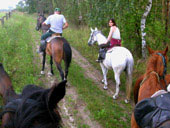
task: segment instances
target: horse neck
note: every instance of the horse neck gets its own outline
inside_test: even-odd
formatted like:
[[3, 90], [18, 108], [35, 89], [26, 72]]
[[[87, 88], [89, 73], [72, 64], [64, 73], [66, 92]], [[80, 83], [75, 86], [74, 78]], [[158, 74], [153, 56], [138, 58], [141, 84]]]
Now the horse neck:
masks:
[[0, 66], [0, 94], [3, 98], [4, 103], [5, 102], [8, 101], [9, 98], [13, 98], [17, 96], [17, 95], [14, 90], [12, 86], [11, 80], [10, 79], [8, 75], [4, 70], [2, 66]]
[[99, 33], [95, 36], [97, 36], [97, 39], [98, 45], [105, 43], [107, 40], [105, 36], [100, 33]]
[[160, 76], [162, 76], [163, 72], [164, 68], [163, 70], [164, 66], [163, 68], [158, 66], [157, 64], [160, 63], [157, 61], [160, 61], [156, 58], [154, 57], [156, 56], [151, 56], [149, 60], [147, 66], [145, 75], [146, 73], [147, 75], [151, 73], [151, 72], [155, 72]]

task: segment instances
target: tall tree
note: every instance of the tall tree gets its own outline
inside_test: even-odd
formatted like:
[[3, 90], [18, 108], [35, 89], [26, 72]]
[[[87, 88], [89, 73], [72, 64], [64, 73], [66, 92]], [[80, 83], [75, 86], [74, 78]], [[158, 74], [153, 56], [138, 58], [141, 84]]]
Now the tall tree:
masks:
[[169, 17], [170, 19], [169, 14], [169, 2], [170, 4], [169, 0], [167, 0], [167, 1], [166, 5], [167, 3], [166, 11], [166, 16], [165, 20], [166, 18], [165, 25], [165, 35], [168, 39], [167, 35], [168, 37], [168, 29]]
[[141, 20], [141, 29], [142, 43], [142, 56], [145, 60], [146, 58], [146, 41], [145, 38], [146, 34], [145, 30], [144, 32], [145, 28], [146, 19], [151, 9], [152, 5], [152, 0], [149, 0], [148, 5], [147, 5], [144, 13]]

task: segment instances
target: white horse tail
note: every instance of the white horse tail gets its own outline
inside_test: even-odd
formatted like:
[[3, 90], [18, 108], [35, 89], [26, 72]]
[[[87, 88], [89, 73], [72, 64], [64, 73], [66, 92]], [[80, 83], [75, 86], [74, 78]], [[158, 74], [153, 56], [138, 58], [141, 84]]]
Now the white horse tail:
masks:
[[127, 104], [130, 99], [131, 92], [132, 88], [132, 77], [133, 73], [132, 75], [133, 71], [133, 68], [134, 62], [132, 54], [130, 52], [130, 55], [127, 62], [126, 69], [126, 100], [125, 101]]

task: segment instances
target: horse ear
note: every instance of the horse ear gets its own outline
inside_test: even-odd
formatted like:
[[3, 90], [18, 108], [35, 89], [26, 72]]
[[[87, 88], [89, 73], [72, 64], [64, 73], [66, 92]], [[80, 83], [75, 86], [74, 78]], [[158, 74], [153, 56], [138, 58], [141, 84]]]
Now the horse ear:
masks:
[[61, 82], [57, 85], [56, 84], [51, 88], [49, 93], [48, 94], [48, 105], [49, 109], [53, 109], [56, 108], [57, 103], [65, 96], [66, 89], [65, 88], [67, 80], [65, 80]]
[[168, 51], [168, 47], [167, 45], [163, 54], [163, 55], [167, 55], [166, 54]]
[[91, 29], [91, 32], [95, 31], [91, 28], [90, 29]]
[[154, 53], [154, 49], [153, 51], [147, 44], [146, 48], [147, 47], [149, 54], [150, 54]]
[[98, 30], [96, 26], [95, 29], [96, 32]]

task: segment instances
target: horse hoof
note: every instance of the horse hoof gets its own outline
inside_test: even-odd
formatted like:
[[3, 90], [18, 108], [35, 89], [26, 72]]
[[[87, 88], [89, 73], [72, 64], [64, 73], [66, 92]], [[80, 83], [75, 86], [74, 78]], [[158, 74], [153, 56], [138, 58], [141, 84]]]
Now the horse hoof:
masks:
[[128, 104], [129, 102], [129, 100], [125, 99], [125, 103]]
[[54, 75], [50, 72], [48, 72], [48, 76], [52, 76]]
[[104, 78], [102, 81], [103, 85], [104, 83]]
[[44, 71], [41, 71], [41, 75], [44, 75], [45, 74]]
[[106, 86], [104, 86], [103, 89], [106, 90], [109, 88]]
[[113, 98], [115, 101], [117, 98], [117, 96], [114, 95]]

